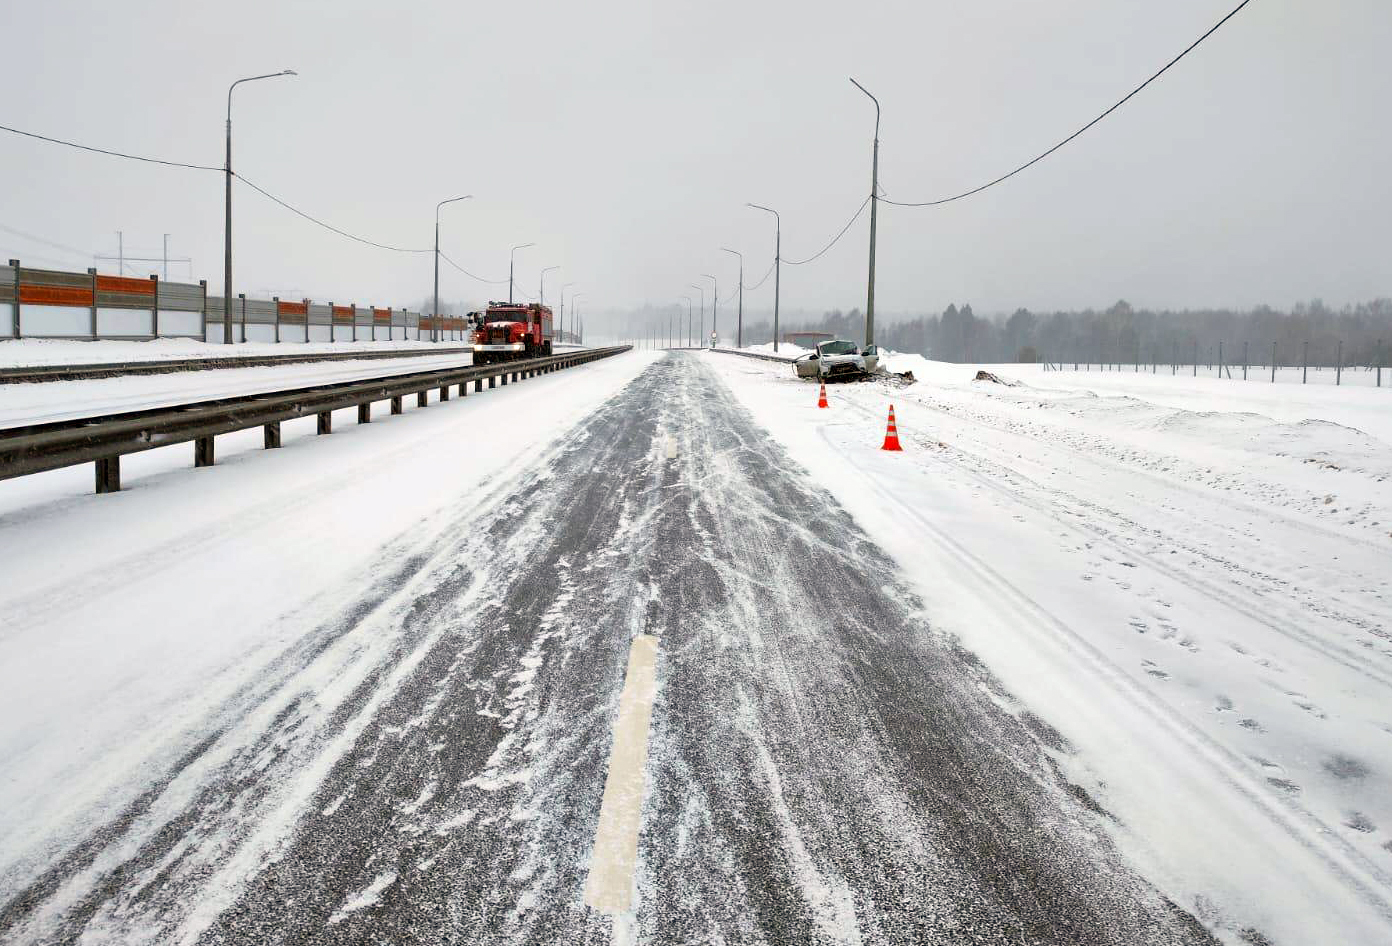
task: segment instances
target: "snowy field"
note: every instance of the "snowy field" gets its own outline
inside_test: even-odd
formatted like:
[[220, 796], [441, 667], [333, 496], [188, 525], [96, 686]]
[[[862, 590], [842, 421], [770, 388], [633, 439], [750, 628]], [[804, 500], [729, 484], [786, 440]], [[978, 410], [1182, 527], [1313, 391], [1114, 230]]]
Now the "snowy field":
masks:
[[[987, 366], [1018, 386], [971, 381], [977, 368], [890, 355], [887, 367], [919, 379], [907, 388], [881, 383], [828, 385], [831, 409], [816, 410], [816, 387], [776, 364], [704, 353], [742, 403], [892, 553], [923, 596], [934, 624], [958, 636], [998, 676], [1010, 705], [1048, 720], [1065, 738], [1058, 760], [1116, 819], [1115, 835], [1173, 899], [1230, 937], [1250, 923], [1277, 943], [1371, 943], [1392, 941], [1392, 504], [1392, 390], [1261, 384], [1125, 373], [1045, 373], [1033, 366]], [[879, 451], [891, 402], [905, 453]]]

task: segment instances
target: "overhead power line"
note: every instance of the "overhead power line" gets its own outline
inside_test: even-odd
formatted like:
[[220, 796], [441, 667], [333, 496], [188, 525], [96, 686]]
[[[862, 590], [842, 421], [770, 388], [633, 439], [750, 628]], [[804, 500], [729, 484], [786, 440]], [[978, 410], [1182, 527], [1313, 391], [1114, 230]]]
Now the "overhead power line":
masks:
[[234, 172], [233, 176], [249, 187], [282, 207], [315, 224], [353, 241], [377, 248], [402, 253], [432, 253], [434, 248], [408, 248], [379, 243], [353, 234], [324, 222], [293, 206], [265, 190], [244, 176]]
[[1075, 139], [1110, 115], [1176, 64], [1196, 48], [1249, 4], [1252, 0], [1243, 0], [1235, 8], [1170, 61], [1125, 96], [1073, 133], [1037, 156], [1005, 174], [984, 184], [958, 194], [933, 200], [917, 202], [896, 201], [881, 197], [880, 202], [898, 206], [913, 207], [937, 206], [972, 196], [1005, 181], [1041, 161]]
[[451, 266], [463, 274], [477, 281], [488, 284], [499, 285], [509, 283], [508, 279], [493, 280], [481, 277], [465, 269], [441, 251], [440, 256], [444, 260]]
[[782, 262], [792, 265], [803, 265], [819, 258], [831, 249], [845, 234], [864, 211], [870, 200], [868, 196], [839, 233], [820, 251], [807, 259], [797, 260], [782, 259]]
[[14, 134], [91, 152], [153, 164], [199, 170], [222, 172], [224, 169], [220, 167], [199, 165], [135, 155], [84, 145], [74, 142], [42, 135], [0, 124], [0, 130]]

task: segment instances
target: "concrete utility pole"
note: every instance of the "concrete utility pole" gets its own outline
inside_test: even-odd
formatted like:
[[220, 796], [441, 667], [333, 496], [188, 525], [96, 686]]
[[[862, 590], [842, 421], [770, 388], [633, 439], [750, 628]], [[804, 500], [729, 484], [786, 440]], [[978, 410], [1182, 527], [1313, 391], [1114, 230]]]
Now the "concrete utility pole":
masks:
[[876, 110], [876, 117], [872, 164], [872, 186], [870, 198], [871, 206], [866, 319], [866, 340], [864, 345], [868, 348], [874, 344], [874, 314], [875, 266], [878, 193], [878, 132], [880, 121], [880, 106], [877, 99], [855, 80], [851, 78], [851, 82], [874, 102]]
[[232, 141], [231, 133], [232, 129], [231, 117], [232, 92], [240, 83], [285, 76], [296, 76], [296, 71], [287, 69], [277, 73], [244, 78], [236, 81], [229, 87], [227, 102], [225, 176], [225, 251], [224, 294], [224, 344], [232, 344], [231, 311], [232, 283]]
[[435, 219], [434, 268], [434, 286], [431, 341], [440, 341], [439, 322], [440, 318], [439, 303], [439, 264], [440, 210], [446, 204], [471, 199], [472, 195], [453, 198], [442, 201], [437, 204]]
[[[687, 302], [688, 329], [687, 333], [688, 341], [688, 346], [691, 332], [692, 313], [693, 299], [689, 296], [683, 295], [679, 297]], [[677, 340], [680, 341], [680, 336]]]
[[743, 279], [743, 261], [742, 254], [735, 250], [728, 248], [722, 247], [722, 251], [731, 253], [735, 255], [739, 258], [739, 282], [738, 305], [737, 328], [737, 348], [742, 348], [742, 307]]
[[779, 342], [779, 303], [781, 268], [781, 219], [776, 211], [764, 206], [748, 203], [749, 207], [766, 211], [774, 215], [776, 222], [775, 278], [775, 307], [774, 312], [773, 343], [774, 351], [778, 352]]
[[[715, 276], [708, 274], [702, 274], [703, 278], [710, 278], [713, 282], [712, 321], [712, 336], [717, 336], [718, 281]], [[704, 322], [702, 328], [702, 336], [700, 340], [700, 346], [704, 347], [707, 340], [704, 331]], [[712, 347], [714, 347], [714, 341], [712, 341]]]
[[513, 246], [510, 252], [509, 281], [509, 291], [508, 301], [511, 305], [513, 301], [514, 275], [515, 254], [517, 250], [535, 246], [535, 242], [530, 242], [523, 244]]
[[700, 293], [700, 313], [702, 317], [699, 330], [694, 335], [694, 347], [700, 348], [700, 339], [704, 329], [704, 288], [696, 284], [689, 284], [689, 288], [696, 288]]

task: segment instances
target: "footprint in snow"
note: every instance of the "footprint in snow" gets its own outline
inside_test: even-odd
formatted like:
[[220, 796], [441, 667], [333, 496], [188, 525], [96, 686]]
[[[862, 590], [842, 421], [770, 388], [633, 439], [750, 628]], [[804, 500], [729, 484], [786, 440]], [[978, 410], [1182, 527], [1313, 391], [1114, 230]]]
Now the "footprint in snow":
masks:
[[1360, 812], [1354, 811], [1350, 811], [1346, 813], [1344, 825], [1354, 830], [1364, 833], [1374, 833], [1377, 829], [1377, 825], [1369, 818]]
[[1240, 726], [1248, 730], [1259, 733], [1265, 732], [1264, 730], [1256, 720], [1251, 718], [1245, 718], [1239, 721]]
[[1267, 782], [1271, 785], [1289, 794], [1298, 794], [1301, 790], [1300, 786], [1286, 779], [1280, 778], [1268, 777]]
[[1152, 662], [1147, 660], [1142, 662], [1146, 673], [1158, 679], [1164, 680], [1169, 679], [1170, 675]]
[[1215, 701], [1215, 710], [1219, 712], [1225, 712], [1233, 710], [1234, 705], [1231, 699], [1222, 695], [1218, 695]]

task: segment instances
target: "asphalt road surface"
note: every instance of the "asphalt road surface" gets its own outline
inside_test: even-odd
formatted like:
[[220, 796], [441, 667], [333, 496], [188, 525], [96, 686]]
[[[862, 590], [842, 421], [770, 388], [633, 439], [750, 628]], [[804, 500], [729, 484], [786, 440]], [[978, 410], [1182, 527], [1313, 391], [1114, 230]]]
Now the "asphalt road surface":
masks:
[[[999, 686], [972, 656], [938, 633], [882, 551], [757, 428], [697, 356], [678, 354], [655, 363], [517, 480], [479, 486], [428, 554], [414, 554], [287, 652], [231, 704], [198, 710], [216, 721], [204, 739], [133, 806], [112, 816], [44, 875], [0, 902], [0, 941], [237, 944], [368, 943], [1053, 943], [1128, 944], [1213, 943], [1202, 927], [1125, 867], [1102, 828], [1108, 815], [1060, 775], [1056, 762], [1070, 751], [1043, 721], [1012, 714]], [[610, 915], [585, 904], [585, 891], [632, 640], [656, 637], [656, 670], [631, 912]]]

